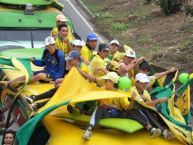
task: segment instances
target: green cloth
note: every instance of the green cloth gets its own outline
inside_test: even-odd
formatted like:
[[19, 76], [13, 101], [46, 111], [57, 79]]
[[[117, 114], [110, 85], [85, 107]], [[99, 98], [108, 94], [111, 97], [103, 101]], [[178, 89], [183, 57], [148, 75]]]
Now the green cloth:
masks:
[[61, 103], [53, 106], [49, 108], [38, 114], [29, 120], [20, 128], [18, 130], [16, 134], [16, 138], [18, 143], [18, 145], [28, 145], [28, 144], [33, 133], [36, 127], [41, 120], [48, 114], [52, 111], [56, 109], [61, 106], [63, 106], [69, 104], [70, 100], [68, 100], [66, 101]]

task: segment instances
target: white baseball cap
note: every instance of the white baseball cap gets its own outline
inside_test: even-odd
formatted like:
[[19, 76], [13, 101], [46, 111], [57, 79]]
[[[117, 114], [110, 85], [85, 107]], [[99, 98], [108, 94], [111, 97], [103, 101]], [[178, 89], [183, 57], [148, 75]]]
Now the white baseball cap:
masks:
[[83, 46], [83, 42], [81, 40], [75, 39], [72, 43], [72, 45], [77, 46]]
[[45, 45], [47, 46], [51, 44], [55, 44], [55, 41], [53, 37], [49, 36], [45, 38]]
[[119, 40], [115, 40], [115, 39], [111, 41], [110, 44], [111, 46], [111, 44], [115, 44], [119, 45], [121, 44], [117, 41]]
[[149, 77], [144, 73], [139, 73], [135, 76], [135, 80], [140, 82], [143, 83], [149, 83], [151, 81], [147, 78]]
[[106, 79], [113, 81], [114, 83], [118, 83], [118, 82], [120, 78], [117, 74], [118, 73], [113, 72], [109, 72], [104, 76], [100, 78], [107, 80]]
[[68, 21], [64, 15], [62, 14], [58, 14], [56, 17], [56, 21], [67, 22]]
[[129, 57], [136, 58], [136, 54], [135, 51], [132, 50], [128, 50], [125, 52], [125, 56]]

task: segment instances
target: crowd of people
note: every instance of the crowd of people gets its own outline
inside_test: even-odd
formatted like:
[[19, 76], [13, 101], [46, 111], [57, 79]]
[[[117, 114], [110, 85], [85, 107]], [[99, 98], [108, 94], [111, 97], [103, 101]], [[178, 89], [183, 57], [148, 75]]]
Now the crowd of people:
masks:
[[[118, 40], [114, 39], [107, 43], [101, 43], [97, 46], [98, 36], [92, 32], [87, 36], [86, 42], [85, 44], [67, 23], [67, 20], [64, 15], [60, 14], [56, 17], [56, 25], [51, 32], [50, 36], [45, 38], [45, 49], [40, 60], [32, 57], [30, 60], [34, 65], [44, 67], [44, 69], [40, 71], [34, 72], [29, 82], [32, 83], [39, 81], [46, 81], [55, 84], [55, 88], [52, 89], [39, 95], [25, 96], [25, 98], [32, 107], [34, 111], [36, 111], [47, 103], [49, 100], [42, 102], [35, 102], [38, 100], [52, 97], [72, 67], [76, 67], [76, 68], [82, 76], [90, 82], [94, 82], [98, 87], [102, 87], [107, 90], [114, 91], [124, 91], [124, 93], [128, 93], [128, 98], [122, 98], [106, 99], [95, 102], [94, 109], [89, 109], [92, 107], [86, 107], [87, 109], [76, 107], [79, 106], [68, 105], [68, 109], [69, 113], [74, 113], [75, 111], [84, 112], [92, 116], [88, 127], [83, 136], [84, 139], [91, 139], [91, 132], [96, 125], [98, 125], [99, 121], [104, 118], [127, 118], [135, 120], [142, 124], [147, 130], [152, 137], [162, 136], [167, 140], [173, 139], [175, 137], [172, 133], [156, 114], [142, 106], [140, 102], [150, 107], [156, 108], [156, 105], [168, 101], [165, 97], [156, 100], [152, 100], [149, 92], [156, 81], [158, 79], [168, 74], [176, 71], [175, 66], [166, 71], [152, 74], [151, 73], [152, 68], [150, 63], [143, 57], [138, 57], [135, 51], [129, 47], [120, 44]], [[119, 90], [118, 87], [119, 79], [122, 77], [128, 77], [132, 82], [132, 87], [127, 90]], [[10, 86], [17, 82], [24, 82], [26, 77], [21, 77], [10, 81], [3, 85]], [[89, 106], [89, 102], [85, 105]]]

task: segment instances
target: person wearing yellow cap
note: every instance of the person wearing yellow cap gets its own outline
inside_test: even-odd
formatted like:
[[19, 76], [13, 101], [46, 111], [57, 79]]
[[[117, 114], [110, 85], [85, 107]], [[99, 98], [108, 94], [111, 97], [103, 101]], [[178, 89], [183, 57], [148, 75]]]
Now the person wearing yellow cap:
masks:
[[86, 45], [82, 48], [81, 53], [81, 57], [86, 64], [89, 65], [91, 61], [93, 58], [94, 54], [93, 54], [95, 49], [97, 45], [97, 42], [98, 38], [96, 34], [95, 33], [91, 33], [89, 34], [88, 34], [86, 42]]
[[73, 33], [74, 33], [70, 27], [70, 26], [67, 25], [68, 19], [62, 14], [58, 14], [56, 17], [56, 25], [52, 30], [50, 36], [52, 36], [55, 40], [57, 38], [58, 32], [58, 26], [62, 24], [66, 24], [68, 27], [69, 32], [68, 33], [68, 38], [71, 43], [74, 39], [75, 39], [73, 35]]
[[[113, 99], [104, 99], [99, 101], [99, 104], [96, 108], [92, 114], [89, 125], [88, 129], [85, 131], [83, 135], [83, 139], [87, 139], [86, 140], [91, 138], [91, 132], [93, 127], [98, 124], [101, 119], [104, 118], [109, 118], [114, 116], [115, 115], [119, 114], [120, 110], [119, 110], [113, 105], [112, 100]], [[105, 82], [104, 86], [106, 90], [115, 91], [117, 91], [117, 87], [116, 86], [119, 80], [119, 76], [114, 72], [109, 72], [104, 76], [100, 78], [105, 80]]]
[[109, 53], [109, 48], [107, 44], [103, 43], [100, 44], [99, 45], [98, 50], [98, 54], [93, 58], [89, 65], [89, 70], [90, 68], [91, 73], [97, 77], [100, 77], [104, 75], [105, 73], [99, 70], [100, 69], [105, 69], [106, 67], [105, 57], [106, 59]]
[[56, 44], [57, 48], [63, 52], [65, 53], [63, 54], [67, 54], [69, 53], [71, 49], [71, 45], [69, 40], [67, 36], [68, 36], [68, 31], [69, 33], [68, 26], [66, 24], [62, 24], [58, 26], [58, 35], [55, 41], [56, 41]]

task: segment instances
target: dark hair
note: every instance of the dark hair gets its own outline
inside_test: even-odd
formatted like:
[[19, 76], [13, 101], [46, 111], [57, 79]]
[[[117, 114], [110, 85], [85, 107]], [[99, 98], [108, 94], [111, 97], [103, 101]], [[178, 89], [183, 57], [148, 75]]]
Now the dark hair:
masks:
[[118, 83], [114, 83], [114, 86], [117, 90], [118, 88]]
[[69, 27], [65, 24], [62, 24], [58, 25], [58, 31], [59, 31], [64, 27], [68, 28]]
[[139, 68], [143, 70], [143, 69], [147, 69], [150, 73], [151, 69], [151, 65], [146, 61], [144, 61], [139, 64]]
[[12, 130], [7, 130], [5, 134], [9, 134], [7, 133], [13, 134], [14, 138], [15, 138], [16, 131]]

